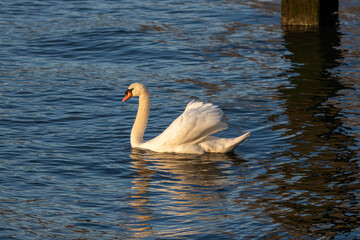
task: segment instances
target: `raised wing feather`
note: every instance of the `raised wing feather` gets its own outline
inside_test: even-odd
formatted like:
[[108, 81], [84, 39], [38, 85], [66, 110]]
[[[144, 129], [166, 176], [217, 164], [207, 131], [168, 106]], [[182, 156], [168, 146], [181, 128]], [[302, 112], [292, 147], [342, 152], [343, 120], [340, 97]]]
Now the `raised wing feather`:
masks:
[[214, 133], [227, 128], [226, 124], [221, 122], [222, 110], [216, 106], [210, 103], [206, 103], [190, 101], [187, 106], [183, 113], [176, 119], [172, 123], [166, 130], [157, 137], [145, 143], [144, 142], [144, 146], [151, 146], [151, 148], [155, 149], [158, 147], [163, 147], [167, 146], [171, 147], [186, 144], [194, 144], [201, 141], [208, 136]]

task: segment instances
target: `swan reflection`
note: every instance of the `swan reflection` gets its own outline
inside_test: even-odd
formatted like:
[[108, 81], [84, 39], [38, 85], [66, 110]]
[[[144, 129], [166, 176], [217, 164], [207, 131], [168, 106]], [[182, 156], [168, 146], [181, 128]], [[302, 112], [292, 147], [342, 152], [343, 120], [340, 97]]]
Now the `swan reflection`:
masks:
[[[226, 193], [233, 189], [234, 182], [230, 180], [224, 172], [228, 171], [235, 165], [243, 165], [244, 161], [236, 155], [216, 154], [194, 155], [179, 154], [157, 153], [146, 150], [132, 149], [130, 156], [132, 160], [131, 164], [135, 174], [132, 184], [132, 188], [133, 192], [130, 198], [130, 205], [136, 213], [131, 220], [128, 228], [132, 230], [136, 236], [149, 236], [153, 234], [153, 226], [159, 226], [159, 219], [165, 219], [169, 224], [161, 229], [157, 229], [155, 233], [173, 237], [189, 228], [188, 222], [201, 221], [205, 224], [213, 224], [218, 220], [229, 217], [226, 208], [223, 204], [226, 199]], [[171, 224], [170, 221], [176, 221], [178, 224]], [[152, 220], [158, 224], [151, 225]]]

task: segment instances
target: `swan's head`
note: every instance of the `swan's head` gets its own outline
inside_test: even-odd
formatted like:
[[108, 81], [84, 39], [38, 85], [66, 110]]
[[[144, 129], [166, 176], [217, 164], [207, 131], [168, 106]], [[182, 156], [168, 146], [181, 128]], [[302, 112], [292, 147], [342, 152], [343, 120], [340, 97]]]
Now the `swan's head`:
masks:
[[139, 83], [132, 83], [125, 92], [125, 96], [122, 101], [123, 102], [124, 102], [130, 98], [133, 97], [139, 96], [143, 93], [148, 91], [147, 87], [143, 84]]

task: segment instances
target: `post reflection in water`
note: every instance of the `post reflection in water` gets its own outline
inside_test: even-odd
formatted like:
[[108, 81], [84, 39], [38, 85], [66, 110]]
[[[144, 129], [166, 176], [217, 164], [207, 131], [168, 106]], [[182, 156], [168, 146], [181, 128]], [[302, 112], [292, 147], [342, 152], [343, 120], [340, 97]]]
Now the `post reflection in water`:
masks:
[[[230, 182], [228, 178], [224, 176], [224, 170], [234, 165], [242, 165], [244, 161], [235, 155], [218, 154], [190, 155], [156, 153], [144, 150], [132, 149], [131, 159], [135, 174], [133, 182], [133, 193], [130, 198], [130, 204], [136, 214], [134, 214], [133, 219], [129, 219], [128, 229], [132, 230], [135, 236], [141, 237], [155, 235], [160, 235], [166, 237], [194, 236], [208, 231], [212, 225], [214, 230], [213, 237], [231, 235], [231, 232], [221, 228], [220, 224], [227, 218], [232, 216], [223, 204], [228, 200], [226, 194], [235, 183]], [[156, 229], [153, 229], [152, 220], [156, 223]], [[159, 220], [163, 222], [163, 226], [159, 227]]]
[[[345, 88], [336, 75], [331, 74], [330, 70], [339, 66], [343, 53], [336, 48], [340, 45], [340, 34], [335, 27], [311, 32], [287, 31], [284, 34], [285, 45], [290, 54], [285, 57], [292, 62], [292, 68], [288, 73], [290, 86], [284, 86], [279, 89], [280, 97], [284, 102], [284, 113], [288, 118], [287, 123], [275, 126], [273, 130], [287, 129], [283, 134], [291, 137], [287, 139], [288, 149], [280, 149], [274, 153], [273, 160], [281, 162], [276, 168], [268, 169], [265, 175], [259, 178], [276, 185], [269, 198], [265, 198], [258, 200], [265, 205], [270, 216], [284, 227], [294, 236], [307, 236], [316, 237], [321, 236], [332, 237], [340, 232], [344, 233], [354, 231], [359, 227], [359, 208], [356, 204], [359, 200], [358, 190], [359, 186], [359, 165], [350, 159], [355, 159], [357, 154], [354, 150], [355, 140], [350, 133], [351, 129], [346, 128], [343, 123], [341, 110], [330, 101], [337, 97], [339, 91]], [[270, 118], [275, 120], [277, 115]]]

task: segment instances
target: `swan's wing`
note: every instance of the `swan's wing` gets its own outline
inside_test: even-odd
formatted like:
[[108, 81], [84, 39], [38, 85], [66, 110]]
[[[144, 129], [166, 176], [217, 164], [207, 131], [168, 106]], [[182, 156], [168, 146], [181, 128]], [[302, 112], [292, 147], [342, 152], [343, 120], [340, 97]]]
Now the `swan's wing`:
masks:
[[210, 103], [206, 103], [190, 101], [187, 106], [183, 113], [176, 119], [172, 123], [166, 130], [157, 137], [145, 143], [147, 145], [157, 146], [161, 147], [168, 146], [177, 146], [185, 144], [193, 144], [199, 142], [208, 136], [214, 133], [227, 128], [226, 124], [221, 122], [222, 110], [216, 106]]

